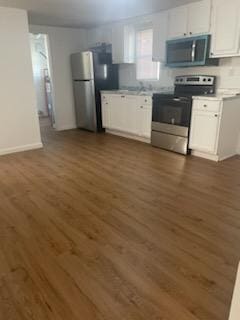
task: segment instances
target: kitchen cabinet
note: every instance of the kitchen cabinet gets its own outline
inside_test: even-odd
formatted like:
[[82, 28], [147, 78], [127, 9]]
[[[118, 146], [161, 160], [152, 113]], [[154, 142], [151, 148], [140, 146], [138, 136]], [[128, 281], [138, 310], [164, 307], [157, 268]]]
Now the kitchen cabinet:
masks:
[[240, 36], [240, 0], [227, 0], [229, 1], [221, 0], [213, 0], [212, 25], [211, 31], [212, 35], [211, 54], [212, 57], [222, 57], [235, 56], [240, 54], [239, 40]]
[[151, 133], [152, 113], [152, 98], [149, 96], [144, 96], [130, 95], [113, 94], [104, 93], [102, 96], [102, 119], [103, 127], [109, 131], [116, 134], [127, 136], [134, 139], [139, 139], [143, 138], [145, 141], [150, 142]]
[[181, 38], [185, 36], [187, 36], [188, 26], [188, 6], [179, 6], [181, 7], [174, 8], [170, 10], [169, 9], [169, 14], [168, 33], [168, 37], [169, 39], [174, 38]]
[[188, 33], [191, 37], [191, 35], [195, 35], [208, 34], [210, 31], [211, 11], [211, 1], [209, 0], [202, 0], [204, 1], [199, 1], [188, 5]]
[[152, 106], [150, 105], [143, 105], [139, 107], [138, 108], [137, 116], [138, 128], [138, 132], [139, 136], [150, 139], [151, 138], [151, 134], [152, 116]]
[[163, 11], [153, 16], [153, 50], [152, 48], [153, 54], [153, 61], [160, 62], [165, 62], [166, 60], [166, 44], [168, 25], [168, 13], [167, 11]]
[[211, 0], [204, 0], [182, 6], [169, 10], [168, 30], [168, 39], [181, 38], [189, 36], [192, 36], [206, 34], [210, 32], [211, 8]]
[[130, 25], [126, 25], [118, 24], [113, 26], [112, 33], [112, 46], [113, 64], [115, 64], [130, 63], [130, 64], [135, 62], [135, 30], [134, 26]]
[[213, 112], [199, 111], [194, 111], [192, 115], [192, 124], [191, 122], [192, 127], [190, 141], [190, 147], [191, 149], [209, 153], [216, 154], [216, 151], [218, 135], [219, 123], [220, 123], [219, 114]]
[[238, 139], [240, 131], [240, 126], [239, 122], [240, 114], [239, 106], [240, 102], [240, 98], [236, 96], [235, 97], [221, 98], [208, 98], [198, 97], [194, 98], [193, 103], [189, 146], [192, 150], [192, 154], [212, 160], [216, 161], [220, 161], [235, 155], [237, 154], [238, 143]]

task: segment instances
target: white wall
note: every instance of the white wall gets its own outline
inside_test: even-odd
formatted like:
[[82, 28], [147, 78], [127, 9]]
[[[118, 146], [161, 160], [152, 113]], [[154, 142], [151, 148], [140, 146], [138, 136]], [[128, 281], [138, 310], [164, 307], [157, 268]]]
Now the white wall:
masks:
[[30, 25], [30, 32], [35, 34], [40, 33], [49, 35], [50, 57], [50, 63], [52, 67], [53, 93], [56, 127], [57, 130], [64, 130], [76, 128], [76, 122], [74, 104], [72, 80], [70, 61], [70, 54], [78, 52], [87, 49], [87, 31], [83, 29], [76, 29], [44, 26]]
[[1, 41], [0, 60], [0, 139], [0, 155], [23, 150], [38, 148], [42, 146], [41, 142], [39, 126], [37, 115], [36, 100], [32, 72], [27, 14], [24, 10], [5, 8], [0, 8], [0, 37]]

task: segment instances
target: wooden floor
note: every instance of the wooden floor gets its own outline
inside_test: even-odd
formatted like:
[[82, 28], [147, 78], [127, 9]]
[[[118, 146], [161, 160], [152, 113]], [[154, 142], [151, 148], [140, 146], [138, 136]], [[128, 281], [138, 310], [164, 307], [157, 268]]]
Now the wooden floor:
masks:
[[0, 320], [227, 320], [240, 254], [240, 158], [234, 158], [218, 164], [196, 158], [183, 156], [153, 148], [146, 144], [104, 134], [97, 135], [76, 130], [54, 134], [45, 124], [42, 128], [45, 149], [0, 157]]

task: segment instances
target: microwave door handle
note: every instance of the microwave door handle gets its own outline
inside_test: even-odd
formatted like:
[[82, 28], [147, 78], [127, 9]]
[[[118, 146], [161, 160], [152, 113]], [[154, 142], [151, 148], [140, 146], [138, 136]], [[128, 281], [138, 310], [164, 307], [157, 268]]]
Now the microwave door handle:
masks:
[[192, 62], [195, 62], [196, 46], [196, 40], [194, 40], [192, 46], [192, 52], [191, 57], [192, 55]]

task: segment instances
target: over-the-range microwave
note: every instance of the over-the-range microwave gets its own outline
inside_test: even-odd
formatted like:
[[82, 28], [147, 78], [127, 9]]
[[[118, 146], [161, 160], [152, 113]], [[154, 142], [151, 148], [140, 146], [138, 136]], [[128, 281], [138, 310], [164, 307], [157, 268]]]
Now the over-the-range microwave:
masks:
[[210, 39], [211, 39], [210, 35], [205, 35], [203, 36], [193, 37], [181, 39], [171, 40], [167, 41], [166, 48], [166, 61], [167, 59], [166, 65], [169, 67], [190, 67], [197, 66], [214, 65], [218, 65], [219, 61], [218, 59], [209, 58], [210, 52]]

